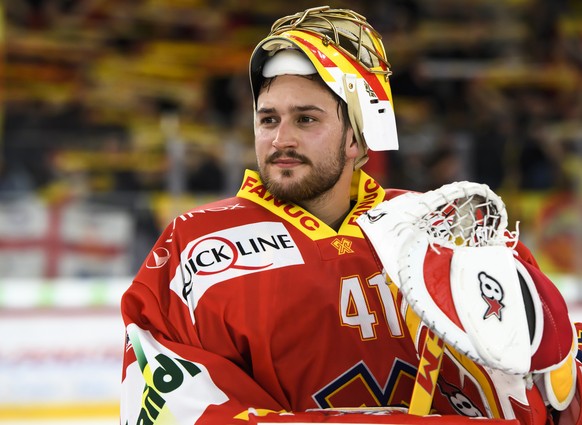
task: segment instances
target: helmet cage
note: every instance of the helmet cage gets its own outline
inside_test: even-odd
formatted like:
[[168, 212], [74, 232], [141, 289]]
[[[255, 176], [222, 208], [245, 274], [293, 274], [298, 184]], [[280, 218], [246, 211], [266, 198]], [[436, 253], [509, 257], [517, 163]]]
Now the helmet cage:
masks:
[[[359, 63], [367, 72], [385, 75], [387, 80], [391, 73], [390, 64], [386, 59], [386, 55], [382, 43], [370, 44], [373, 39], [381, 40], [381, 36], [367, 21], [365, 17], [353, 11], [345, 9], [332, 9], [328, 6], [320, 6], [278, 19], [272, 26], [268, 37], [276, 36], [291, 30], [303, 30], [318, 33], [324, 46], [332, 44], [346, 55]], [[341, 28], [347, 24], [347, 28]]]

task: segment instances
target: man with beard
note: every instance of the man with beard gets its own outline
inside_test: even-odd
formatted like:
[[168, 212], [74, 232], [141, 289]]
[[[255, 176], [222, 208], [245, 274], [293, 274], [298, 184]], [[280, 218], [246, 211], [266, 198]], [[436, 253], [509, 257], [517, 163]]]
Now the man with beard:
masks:
[[[398, 145], [389, 82], [390, 68], [380, 37], [361, 15], [351, 11], [319, 7], [277, 20], [268, 36], [258, 44], [250, 59], [250, 76], [254, 102], [254, 130], [258, 171], [246, 170], [238, 195], [196, 208], [175, 218], [166, 228], [122, 299], [122, 310], [127, 332], [121, 403], [121, 424], [219, 424], [293, 422], [395, 423], [393, 415], [408, 408], [418, 369], [417, 321], [402, 313], [402, 298], [394, 286], [387, 284], [381, 265], [355, 220], [374, 206], [403, 192], [384, 189], [361, 169], [369, 150], [397, 149]], [[544, 423], [549, 417], [542, 397], [536, 390], [520, 401], [518, 414], [499, 399], [494, 383], [480, 366], [447, 356], [442, 365], [448, 387], [457, 390], [455, 399], [447, 391], [437, 392], [429, 409], [442, 415], [483, 413], [492, 418], [517, 418], [524, 423]], [[406, 423], [439, 422], [434, 418], [408, 419]], [[517, 248], [525, 260], [534, 261], [522, 245]], [[468, 405], [462, 412], [453, 401], [461, 398]], [[364, 408], [356, 412], [342, 408]]]

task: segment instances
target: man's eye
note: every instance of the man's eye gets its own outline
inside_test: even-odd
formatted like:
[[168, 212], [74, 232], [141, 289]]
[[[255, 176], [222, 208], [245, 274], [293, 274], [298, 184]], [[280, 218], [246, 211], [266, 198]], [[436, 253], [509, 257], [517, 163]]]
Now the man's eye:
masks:
[[263, 124], [271, 124], [276, 122], [276, 119], [273, 117], [264, 117], [260, 119], [260, 123]]
[[303, 116], [299, 118], [299, 122], [303, 123], [307, 123], [314, 122], [315, 120], [315, 119], [309, 116]]

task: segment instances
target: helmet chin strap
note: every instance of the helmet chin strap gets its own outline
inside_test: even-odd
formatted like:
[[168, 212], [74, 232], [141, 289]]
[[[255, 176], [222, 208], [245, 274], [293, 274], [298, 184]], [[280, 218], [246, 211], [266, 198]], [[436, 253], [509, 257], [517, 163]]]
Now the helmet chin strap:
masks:
[[343, 74], [343, 82], [350, 123], [354, 132], [354, 135], [358, 144], [358, 149], [359, 153], [354, 163], [354, 170], [360, 169], [369, 159], [367, 152], [368, 148], [363, 135], [358, 123], [362, 122], [362, 112], [359, 105], [358, 93], [356, 87], [356, 75], [352, 74]]

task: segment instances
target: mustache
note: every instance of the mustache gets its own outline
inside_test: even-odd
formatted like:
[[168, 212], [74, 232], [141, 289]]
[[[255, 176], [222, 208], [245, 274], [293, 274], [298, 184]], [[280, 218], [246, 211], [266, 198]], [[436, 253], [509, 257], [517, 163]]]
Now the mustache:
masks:
[[306, 164], [311, 164], [311, 162], [308, 158], [303, 155], [299, 154], [293, 150], [289, 150], [285, 151], [277, 151], [268, 157], [266, 163], [272, 163], [277, 160], [282, 158], [286, 158], [295, 159], [300, 161]]

